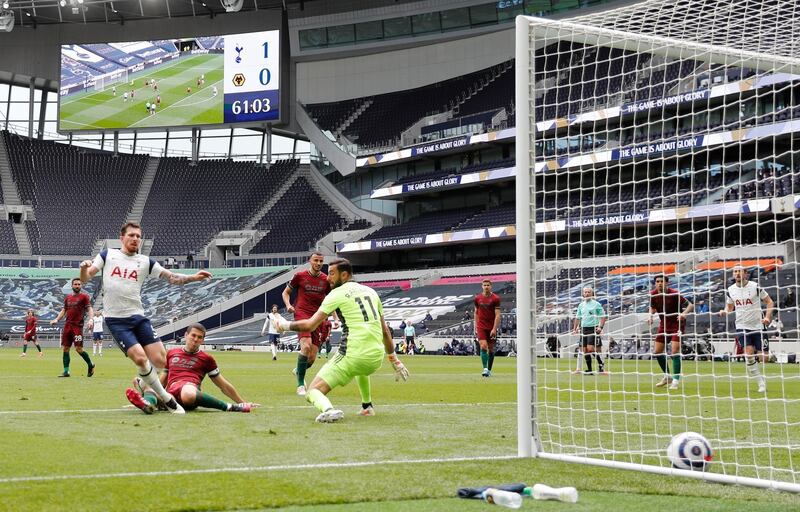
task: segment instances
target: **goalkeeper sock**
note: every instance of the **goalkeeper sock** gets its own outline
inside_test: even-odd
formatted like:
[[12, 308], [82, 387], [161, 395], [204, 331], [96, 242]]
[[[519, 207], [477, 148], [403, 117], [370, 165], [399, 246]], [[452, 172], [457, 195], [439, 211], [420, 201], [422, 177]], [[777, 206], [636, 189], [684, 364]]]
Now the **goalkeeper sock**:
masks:
[[672, 358], [673, 373], [673, 377], [675, 380], [679, 380], [681, 376], [681, 355], [673, 355]]
[[488, 356], [488, 369], [491, 371], [493, 367], [494, 357], [495, 359], [495, 354], [494, 352], [490, 352]]
[[69, 374], [70, 358], [70, 356], [69, 352], [63, 352], [62, 355], [62, 359], [64, 371], [65, 374]]
[[359, 375], [355, 377], [355, 378], [361, 397], [362, 403], [371, 403], [371, 385], [369, 376]]
[[658, 363], [659, 366], [664, 374], [668, 374], [666, 358], [666, 356], [664, 353], [660, 353], [656, 355], [656, 359]]
[[488, 369], [488, 355], [487, 351], [482, 349], [480, 352], [480, 356], [482, 365], [482, 368], [487, 369]]
[[93, 364], [87, 352], [83, 351], [79, 353], [84, 360], [86, 362], [88, 367], [90, 368], [94, 365]]
[[28, 346], [27, 343], [25, 344], [23, 344], [23, 353], [24, 355], [27, 351]]
[[158, 403], [158, 399], [153, 391], [149, 390], [144, 393], [143, 398], [143, 399], [151, 405], [155, 407]]
[[300, 354], [298, 356], [296, 371], [296, 374], [298, 386], [305, 386], [305, 376], [308, 364], [307, 356]]
[[306, 400], [317, 408], [320, 412], [324, 412], [328, 410], [333, 408], [332, 404], [328, 398], [320, 391], [317, 389], [313, 389], [308, 392], [306, 396]]
[[586, 354], [585, 353], [584, 358], [586, 362], [588, 370], [588, 372], [592, 372], [593, 370], [592, 359], [592, 355], [590, 354]]
[[210, 395], [202, 392], [198, 391], [195, 397], [195, 406], [216, 409], [223, 411], [228, 411], [230, 406], [231, 405]]
[[173, 397], [165, 390], [158, 376], [157, 370], [151, 365], [149, 361], [146, 361], [145, 365], [138, 367], [138, 375], [144, 382], [146, 386], [150, 387], [153, 391], [162, 401], [167, 402]]

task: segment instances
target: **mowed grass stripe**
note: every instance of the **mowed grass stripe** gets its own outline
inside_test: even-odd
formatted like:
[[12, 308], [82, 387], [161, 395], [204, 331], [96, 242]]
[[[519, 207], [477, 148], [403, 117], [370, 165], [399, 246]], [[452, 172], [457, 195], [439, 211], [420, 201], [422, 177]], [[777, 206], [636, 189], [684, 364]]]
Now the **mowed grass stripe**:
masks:
[[[157, 95], [161, 96], [160, 110], [187, 98], [212, 98], [211, 83], [221, 82], [224, 76], [223, 65], [223, 55], [211, 54], [180, 58], [179, 64], [169, 63], [164, 67], [140, 73], [130, 77], [135, 83], [135, 94], [133, 100], [123, 101], [123, 94], [131, 89], [130, 83], [117, 83], [117, 93], [115, 97], [110, 87], [103, 91], [81, 96], [71, 100], [62, 101], [61, 108], [62, 128], [66, 129], [76, 125], [80, 128], [92, 127], [97, 128], [125, 128], [154, 116], [149, 116], [145, 109], [146, 101], [154, 102]], [[168, 118], [163, 125], [192, 125], [192, 118], [199, 117], [207, 124], [220, 123], [223, 118], [222, 106], [223, 98], [222, 87], [218, 86], [219, 90], [217, 97], [202, 105], [199, 112], [195, 109], [183, 115]], [[159, 87], [158, 93], [144, 83], [151, 79], [155, 79]], [[197, 80], [201, 73], [205, 75], [205, 86], [197, 89]], [[191, 96], [186, 93], [187, 86], [192, 88]]]
[[[439, 499], [452, 496], [458, 486], [543, 481], [552, 485], [575, 485], [582, 491], [608, 492], [623, 487], [642, 498], [636, 504], [657, 511], [659, 503], [674, 504], [671, 495], [711, 498], [770, 503], [770, 510], [791, 509], [797, 497], [782, 494], [543, 460], [491, 459], [516, 452], [515, 359], [496, 359], [494, 376], [482, 379], [477, 357], [422, 356], [404, 359], [412, 374], [407, 383], [396, 383], [387, 364], [372, 379], [376, 417], [358, 418], [360, 398], [354, 384], [334, 391], [330, 396], [345, 412], [345, 421], [332, 425], [315, 424], [316, 411], [295, 395], [295, 382], [290, 372], [296, 361], [296, 354], [279, 355], [279, 361], [271, 362], [271, 354], [218, 352], [214, 354], [225, 377], [237, 387], [245, 399], [266, 404], [250, 415], [198, 410], [181, 417], [164, 413], [147, 416], [135, 409], [112, 414], [75, 413], [3, 415], [0, 424], [0, 446], [4, 455], [0, 478], [40, 477], [192, 471], [196, 473], [124, 478], [55, 480], [0, 483], [0, 503], [11, 510], [59, 510], [86, 507], [86, 500], [102, 495], [104, 510], [219, 510], [376, 501], [375, 508], [385, 510], [389, 501], [411, 499]], [[45, 350], [45, 358], [19, 358], [19, 349], [0, 349], [0, 368], [5, 392], [0, 395], [0, 410], [42, 410], [105, 409], [124, 405], [123, 389], [129, 386], [135, 370], [119, 351], [106, 351], [93, 378], [85, 378], [83, 361], [73, 356], [73, 379], [57, 379], [61, 361], [59, 350]], [[642, 450], [640, 457], [656, 461], [660, 446], [644, 446], [633, 428], [629, 433], [613, 433], [608, 448]], [[611, 394], [590, 393], [598, 408], [616, 410], [626, 405]], [[300, 467], [311, 464], [319, 469], [218, 473], [219, 468]], [[646, 387], [651, 375], [626, 375], [626, 385]], [[591, 511], [603, 505], [587, 493], [578, 506]], [[456, 462], [404, 464], [409, 460], [460, 459]], [[224, 396], [207, 380], [203, 390], [217, 396]], [[659, 425], [658, 435], [666, 435], [671, 426], [668, 420]], [[325, 361], [320, 359], [307, 375], [311, 379]], [[538, 361], [553, 370], [564, 362]], [[673, 399], [667, 396], [654, 407], [666, 407]], [[525, 508], [552, 506], [530, 501]], [[571, 425], [564, 423], [558, 428], [566, 436]], [[715, 463], [711, 470], [720, 471], [723, 465]], [[598, 414], [587, 423], [594, 428]], [[614, 510], [642, 510], [623, 507]]]

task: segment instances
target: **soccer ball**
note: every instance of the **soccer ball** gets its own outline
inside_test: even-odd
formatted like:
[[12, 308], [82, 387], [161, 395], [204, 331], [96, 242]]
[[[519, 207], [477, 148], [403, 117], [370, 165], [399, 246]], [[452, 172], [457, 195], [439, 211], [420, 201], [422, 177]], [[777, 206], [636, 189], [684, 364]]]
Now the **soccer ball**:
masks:
[[667, 448], [667, 455], [673, 467], [677, 469], [706, 471], [713, 458], [713, 451], [707, 439], [699, 433], [693, 432], [684, 432], [673, 437], [670, 442]]

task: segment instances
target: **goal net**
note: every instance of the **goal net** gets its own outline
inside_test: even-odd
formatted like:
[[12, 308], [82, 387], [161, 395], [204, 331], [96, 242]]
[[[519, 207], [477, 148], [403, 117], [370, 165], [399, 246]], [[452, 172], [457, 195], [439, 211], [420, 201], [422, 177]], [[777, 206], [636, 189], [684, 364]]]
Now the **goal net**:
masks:
[[94, 90], [98, 92], [102, 91], [119, 83], [124, 85], [128, 83], [128, 70], [127, 68], [119, 70], [95, 77]]
[[[800, 11], [796, 0], [650, 0], [621, 8], [560, 21], [518, 17], [516, 48], [518, 323], [520, 335], [518, 364], [519, 454], [789, 490], [800, 493], [800, 380], [797, 290], [798, 281], [796, 208], [800, 208]], [[665, 449], [674, 435], [696, 431], [708, 440], [715, 454], [707, 472], [674, 469]]]

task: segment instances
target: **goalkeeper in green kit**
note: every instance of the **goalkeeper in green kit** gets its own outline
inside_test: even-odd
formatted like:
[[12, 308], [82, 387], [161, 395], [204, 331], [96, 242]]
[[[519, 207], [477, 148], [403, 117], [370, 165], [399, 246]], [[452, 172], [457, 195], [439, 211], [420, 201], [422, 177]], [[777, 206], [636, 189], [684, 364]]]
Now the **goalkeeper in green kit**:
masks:
[[361, 416], [373, 416], [375, 412], [372, 404], [370, 376], [381, 367], [384, 353], [392, 364], [395, 372], [395, 380], [407, 380], [409, 372], [395, 354], [392, 336], [384, 321], [382, 304], [375, 290], [351, 280], [353, 276], [351, 263], [345, 259], [339, 259], [329, 263], [328, 280], [332, 289], [325, 298], [316, 313], [309, 319], [290, 322], [284, 319], [278, 320], [278, 330], [283, 331], [312, 332], [335, 311], [342, 326], [342, 336], [337, 353], [322, 368], [312, 382], [305, 398], [320, 411], [316, 422], [329, 423], [337, 422], [343, 418], [343, 411], [334, 408], [327, 396], [332, 389], [345, 385], [355, 378], [362, 400]]

